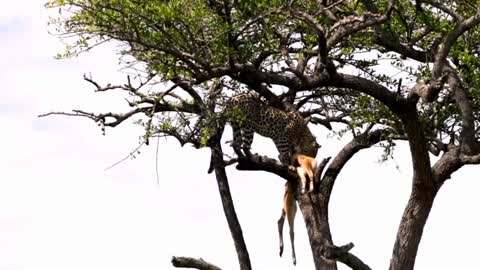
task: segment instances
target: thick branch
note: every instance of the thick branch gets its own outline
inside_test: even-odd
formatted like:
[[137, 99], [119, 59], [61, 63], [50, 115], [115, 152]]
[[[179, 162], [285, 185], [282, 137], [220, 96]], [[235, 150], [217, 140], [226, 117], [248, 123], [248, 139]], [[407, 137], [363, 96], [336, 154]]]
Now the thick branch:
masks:
[[301, 114], [304, 118], [309, 117], [311, 117], [310, 122], [310, 123], [324, 125], [327, 129], [331, 130], [332, 128], [331, 123], [338, 123], [349, 124], [349, 120], [346, 120], [347, 114], [348, 113], [343, 113], [337, 116], [331, 116], [333, 117], [328, 116], [322, 119], [314, 116], [311, 116], [317, 113], [319, 113], [315, 110], [312, 110], [308, 111], [300, 112]]
[[348, 36], [371, 26], [378, 25], [388, 20], [391, 14], [395, 0], [391, 0], [387, 9], [384, 14], [372, 13], [368, 12], [363, 14], [360, 16], [350, 16], [337, 22], [332, 28], [331, 31], [333, 34], [328, 39], [327, 44], [327, 48], [330, 49], [347, 36]]
[[238, 165], [235, 167], [239, 170], [260, 171], [264, 171], [272, 173], [277, 175], [288, 181], [296, 181], [298, 176], [294, 167], [282, 164], [282, 163], [275, 159], [270, 158], [266, 156], [254, 155], [250, 159], [246, 158], [238, 158]]
[[380, 27], [375, 30], [376, 38], [376, 42], [380, 45], [382, 45], [386, 50], [396, 52], [403, 56], [403, 57], [407, 57], [423, 63], [432, 61], [434, 57], [432, 52], [428, 51], [423, 51], [415, 49], [413, 45], [403, 44], [395, 38], [390, 35], [386, 32], [382, 31]]
[[353, 243], [349, 243], [349, 244], [339, 247], [331, 245], [329, 246], [325, 246], [324, 251], [324, 255], [327, 259], [340, 261], [354, 270], [370, 270], [372, 269], [361, 260], [357, 257], [349, 252], [354, 246]]
[[220, 270], [222, 269], [218, 267], [201, 259], [202, 258], [198, 259], [187, 257], [177, 257], [173, 256], [171, 261], [173, 266], [179, 268], [193, 268], [201, 270]]
[[345, 145], [335, 157], [329, 166], [324, 175], [320, 184], [320, 192], [325, 199], [327, 203], [326, 204], [327, 206], [333, 187], [334, 183], [338, 175], [347, 162], [358, 152], [363, 149], [368, 148], [385, 139], [391, 134], [391, 131], [387, 129], [379, 129], [371, 132], [363, 133], [352, 139], [349, 143]]
[[[411, 58], [416, 60], [420, 62], [428, 62], [433, 60], [434, 54], [430, 51], [421, 51], [416, 49], [412, 46], [408, 44], [402, 44], [398, 39], [393, 33], [387, 32], [378, 25], [375, 28], [376, 42], [380, 45], [384, 47], [388, 50], [396, 52], [403, 56]], [[379, 14], [379, 11], [374, 1], [368, 0], [362, 0], [362, 1], [370, 12]]]
[[480, 154], [476, 154], [478, 155], [462, 155], [461, 154], [460, 159], [463, 164], [469, 164], [471, 165], [476, 164], [480, 164]]
[[461, 113], [462, 127], [460, 135], [461, 136], [462, 150], [467, 154], [473, 154], [477, 148], [477, 144], [475, 140], [475, 119], [473, 111], [471, 102], [465, 90], [462, 86], [460, 79], [455, 71], [448, 65], [445, 69], [448, 75], [448, 83], [450, 88], [453, 93], [454, 98], [457, 105]]
[[384, 104], [393, 112], [398, 114], [400, 109], [400, 102], [404, 99], [400, 96], [393, 92], [389, 91], [389, 89], [376, 82], [357, 76], [347, 74], [339, 73], [332, 79], [331, 84], [333, 86], [347, 88], [359, 91], [366, 94], [371, 96]]
[[449, 146], [448, 149], [434, 165], [432, 168], [433, 174], [434, 175], [437, 189], [443, 184], [443, 182], [450, 178], [451, 174], [458, 170], [463, 165], [461, 159], [459, 158], [460, 154], [460, 147], [456, 146]]
[[202, 98], [198, 93], [188, 82], [184, 81], [183, 81], [179, 78], [172, 78], [172, 82], [173, 82], [183, 89], [186, 92], [194, 99], [196, 103], [201, 105], [202, 109], [204, 105]]
[[478, 13], [471, 17], [465, 20], [460, 23], [450, 32], [449, 32], [445, 38], [438, 47], [437, 54], [436, 52], [434, 66], [432, 72], [434, 78], [440, 77], [443, 71], [445, 61], [449, 53], [451, 48], [458, 38], [463, 34], [480, 23], [480, 11]]

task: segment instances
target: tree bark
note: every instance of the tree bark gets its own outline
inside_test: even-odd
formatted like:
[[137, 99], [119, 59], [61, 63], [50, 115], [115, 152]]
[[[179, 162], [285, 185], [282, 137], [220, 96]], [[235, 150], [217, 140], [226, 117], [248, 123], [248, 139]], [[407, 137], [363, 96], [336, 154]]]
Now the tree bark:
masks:
[[403, 270], [414, 269], [414, 265], [418, 248], [428, 216], [432, 207], [436, 193], [435, 191], [427, 190], [418, 185], [414, 185], [411, 195], [404, 212], [397, 234], [396, 243], [395, 241], [393, 252], [390, 263], [390, 270]]
[[222, 269], [212, 264], [207, 262], [200, 258], [200, 259], [191, 258], [187, 257], [172, 257], [172, 261], [171, 261], [173, 266], [179, 268], [193, 268], [201, 270], [222, 270]]
[[400, 116], [405, 128], [408, 138], [412, 160], [413, 171], [412, 188], [411, 194], [408, 202], [405, 208], [398, 230], [389, 269], [392, 270], [413, 270], [419, 244], [421, 240], [424, 227], [433, 204], [434, 199], [440, 186], [435, 183], [430, 163], [425, 135], [423, 127], [419, 121], [416, 109], [416, 102], [407, 102]]
[[223, 208], [232, 237], [234, 241], [240, 267], [241, 270], [250, 270], [252, 269], [248, 251], [245, 242], [240, 224], [236, 214], [234, 206], [229, 187], [228, 180], [224, 166], [223, 153], [220, 142], [218, 141], [211, 146], [211, 156], [214, 168]]
[[309, 194], [304, 194], [297, 199], [300, 208], [306, 225], [313, 257], [316, 270], [336, 270], [337, 266], [335, 260], [327, 260], [324, 256], [324, 247], [333, 245], [328, 220], [328, 206], [323, 207], [320, 202], [319, 195]]
[[[330, 196], [332, 192], [335, 181], [339, 173], [346, 163], [359, 151], [369, 147], [381, 141], [384, 136], [388, 134], [389, 130], [377, 130], [370, 132], [367, 128], [367, 131], [359, 135], [346, 145], [342, 149], [336, 156], [329, 166], [323, 178], [319, 175], [322, 180], [320, 183], [318, 193], [314, 194], [311, 193], [300, 196], [296, 196], [305, 221], [309, 238], [316, 270], [337, 269], [336, 261], [327, 259], [326, 253], [328, 249], [333, 246], [329, 224], [328, 215], [328, 208]], [[358, 261], [356, 269], [366, 269], [368, 266], [355, 257]], [[324, 160], [319, 168], [323, 168], [329, 160]], [[350, 257], [354, 257], [350, 253]]]

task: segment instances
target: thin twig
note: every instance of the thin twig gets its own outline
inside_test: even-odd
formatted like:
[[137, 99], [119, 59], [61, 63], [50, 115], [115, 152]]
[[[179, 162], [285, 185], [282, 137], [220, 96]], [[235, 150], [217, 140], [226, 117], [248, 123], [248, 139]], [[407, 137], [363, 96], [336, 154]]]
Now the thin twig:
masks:
[[107, 171], [123, 162], [129, 158], [130, 158], [135, 155], [133, 154], [136, 152], [145, 144], [145, 141], [142, 141], [137, 147], [126, 156], [120, 160], [111, 165], [104, 169], [104, 171]]
[[155, 166], [156, 168], [156, 175], [157, 185], [159, 185], [159, 171], [158, 160], [159, 148], [159, 144], [160, 136], [157, 136], [156, 154], [155, 158], [156, 162]]

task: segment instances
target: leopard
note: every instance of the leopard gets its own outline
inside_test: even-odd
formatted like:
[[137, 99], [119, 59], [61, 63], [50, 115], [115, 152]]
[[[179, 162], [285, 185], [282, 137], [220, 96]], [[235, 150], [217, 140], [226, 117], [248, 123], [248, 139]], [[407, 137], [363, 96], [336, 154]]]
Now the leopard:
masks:
[[[240, 149], [247, 155], [251, 155], [250, 149], [253, 141], [254, 133], [272, 139], [279, 153], [278, 159], [284, 164], [296, 166], [297, 173], [301, 179], [302, 193], [305, 193], [306, 177], [307, 173], [310, 181], [309, 192], [313, 190], [313, 176], [316, 170], [317, 164], [315, 160], [318, 151], [321, 147], [317, 142], [315, 137], [311, 132], [307, 125], [309, 119], [304, 119], [300, 113], [296, 111], [285, 111], [269, 105], [261, 99], [259, 95], [251, 93], [242, 93], [228, 99], [223, 111], [224, 121], [229, 122], [233, 130], [233, 139], [232, 146], [237, 154], [241, 154]], [[294, 241], [294, 220], [297, 210], [296, 201], [292, 184], [288, 181], [285, 187], [284, 202], [280, 219], [277, 221], [280, 241], [280, 250], [279, 255], [282, 256], [283, 250], [283, 228], [285, 216], [287, 216], [290, 229], [290, 240], [292, 248], [292, 256], [293, 264], [296, 265], [296, 259]]]
[[316, 156], [319, 148], [322, 148], [317, 142], [315, 137], [311, 132], [307, 125], [309, 119], [304, 119], [300, 113], [296, 111], [285, 111], [269, 105], [261, 99], [259, 95], [252, 93], [242, 93], [229, 98], [226, 103], [223, 114], [232, 127], [233, 131], [233, 138], [232, 147], [237, 150], [242, 149], [248, 156], [253, 141], [254, 133], [271, 139], [274, 143], [279, 153], [278, 159], [284, 164], [289, 165], [294, 154], [301, 154], [312, 157]]

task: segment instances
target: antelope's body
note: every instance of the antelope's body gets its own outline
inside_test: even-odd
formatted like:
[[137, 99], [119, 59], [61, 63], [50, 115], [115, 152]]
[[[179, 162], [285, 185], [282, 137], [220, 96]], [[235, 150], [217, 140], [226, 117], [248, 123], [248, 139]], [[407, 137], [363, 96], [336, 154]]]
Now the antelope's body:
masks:
[[[289, 232], [292, 251], [292, 256], [293, 264], [296, 265], [296, 257], [294, 243], [294, 220], [297, 212], [297, 208], [294, 189], [291, 182], [287, 182], [285, 186], [285, 190], [283, 203], [283, 207], [280, 218], [277, 223], [278, 224], [278, 228], [280, 244], [280, 248], [279, 255], [282, 256], [284, 247], [283, 238], [283, 228], [286, 215], [289, 226]], [[313, 191], [314, 187], [314, 179], [317, 168], [317, 162], [314, 158], [299, 154], [293, 156], [292, 165], [296, 166], [297, 173], [301, 181], [301, 189], [302, 195], [306, 190], [307, 183], [309, 180], [309, 192]]]
[[300, 154], [295, 154], [293, 157], [292, 165], [296, 167], [297, 173], [300, 178], [301, 182], [301, 191], [303, 195], [306, 190], [307, 182], [309, 182], [309, 192], [313, 191], [314, 187], [314, 178], [318, 164], [315, 158]]

